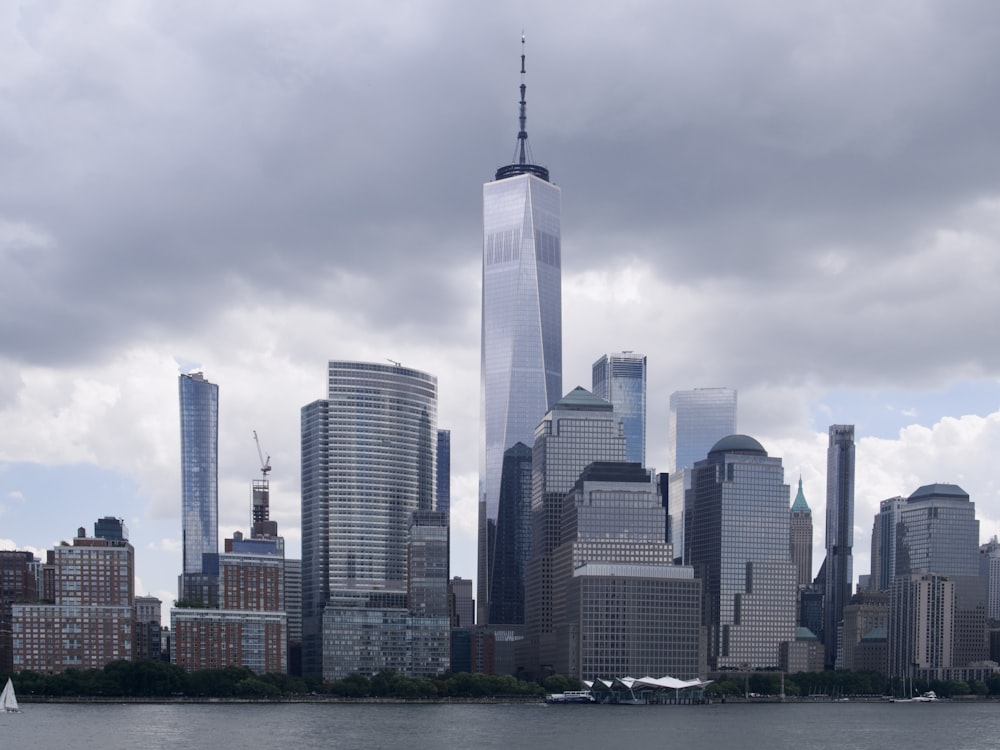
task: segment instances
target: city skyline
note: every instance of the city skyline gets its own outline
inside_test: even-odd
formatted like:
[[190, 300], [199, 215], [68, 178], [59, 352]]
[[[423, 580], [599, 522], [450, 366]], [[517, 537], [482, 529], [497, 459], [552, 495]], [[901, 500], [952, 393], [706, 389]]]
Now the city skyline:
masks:
[[[125, 518], [136, 546], [137, 592], [175, 598], [181, 543], [177, 375], [201, 368], [225, 392], [219, 437], [219, 533], [247, 530], [250, 482], [260, 475], [253, 429], [272, 455], [271, 510], [295, 558], [299, 549], [299, 407], [323, 393], [322, 367], [329, 358], [400, 362], [439, 377], [439, 426], [452, 431], [453, 575], [475, 576], [481, 185], [509, 157], [520, 29], [528, 24], [532, 140], [563, 192], [563, 392], [590, 382], [590, 364], [602, 351], [642, 350], [649, 360], [647, 464], [666, 471], [667, 397], [675, 390], [724, 384], [740, 392], [740, 430], [758, 438], [803, 485], [823, 540], [826, 426], [856, 424], [855, 576], [867, 572], [870, 528], [880, 501], [934, 482], [957, 482], [976, 502], [983, 540], [1000, 531], [1000, 500], [989, 456], [1000, 449], [1000, 363], [989, 321], [999, 315], [991, 288], [1000, 251], [1000, 181], [987, 88], [1000, 53], [977, 32], [994, 24], [994, 8], [847, 12], [776, 5], [761, 15], [738, 7], [662, 9], [652, 3], [632, 6], [613, 31], [574, 7], [427, 8], [399, 23], [358, 7], [346, 19], [325, 8], [199, 10], [200, 33], [149, 9], [136, 9], [126, 36], [108, 5], [94, 9], [14, 7], [8, 19], [10, 133], [17, 147], [0, 158], [11, 179], [0, 202], [0, 250], [7, 260], [0, 331], [0, 544], [43, 552], [69, 533], [49, 519], [67, 516], [70, 528], [105, 514]], [[722, 54], [696, 42], [718, 38]]]

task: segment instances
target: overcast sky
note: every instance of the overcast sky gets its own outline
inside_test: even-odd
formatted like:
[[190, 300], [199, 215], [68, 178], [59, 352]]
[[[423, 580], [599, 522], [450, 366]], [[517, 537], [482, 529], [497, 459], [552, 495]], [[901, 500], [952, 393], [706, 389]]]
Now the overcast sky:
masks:
[[800, 474], [814, 515], [815, 568], [822, 562], [827, 428], [832, 422], [858, 425], [854, 576], [867, 573], [872, 516], [880, 500], [936, 481], [961, 484], [975, 502], [984, 540], [1000, 530], [1000, 96], [1000, 5], [990, 0], [853, 2], [466, 2], [374, 3], [106, 0], [78, 3], [39, 0], [0, 4], [0, 543], [41, 552], [105, 515], [124, 517], [136, 549], [138, 589], [172, 603], [181, 566], [178, 374], [197, 368], [220, 387], [220, 539], [250, 525], [250, 482], [259, 472], [253, 429], [272, 458], [272, 512], [293, 556], [299, 553], [299, 409], [324, 394], [327, 359], [398, 360], [439, 377], [441, 427], [453, 431], [452, 575], [475, 576], [482, 184], [515, 153], [521, 29], [527, 34], [528, 131], [533, 154], [562, 189], [564, 390], [590, 385], [590, 364], [607, 351], [644, 351], [649, 360], [648, 464], [665, 469], [668, 398], [672, 390], [722, 385], [739, 389], [740, 428], [782, 459], [792, 492]]

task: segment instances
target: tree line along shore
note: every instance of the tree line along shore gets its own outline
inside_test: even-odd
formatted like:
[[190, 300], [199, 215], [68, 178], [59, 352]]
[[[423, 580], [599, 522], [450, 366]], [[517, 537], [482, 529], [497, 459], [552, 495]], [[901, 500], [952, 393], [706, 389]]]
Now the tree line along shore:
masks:
[[[56, 700], [168, 700], [181, 702], [219, 699], [238, 700], [475, 700], [538, 701], [548, 694], [583, 689], [579, 680], [556, 674], [539, 681], [525, 681], [509, 675], [447, 673], [438, 677], [412, 677], [385, 671], [370, 677], [354, 674], [333, 682], [284, 674], [257, 674], [241, 666], [188, 672], [168, 662], [148, 660], [110, 662], [103, 669], [71, 670], [49, 675], [30, 671], [0, 675], [0, 685], [10, 676], [21, 702]], [[867, 696], [901, 696], [908, 692], [934, 691], [942, 698], [1000, 697], [1000, 674], [986, 681], [970, 680], [931, 681], [915, 680], [911, 684], [873, 672], [826, 671], [785, 675], [779, 673], [721, 674], [705, 690], [706, 698], [754, 699], [780, 695], [794, 699]]]

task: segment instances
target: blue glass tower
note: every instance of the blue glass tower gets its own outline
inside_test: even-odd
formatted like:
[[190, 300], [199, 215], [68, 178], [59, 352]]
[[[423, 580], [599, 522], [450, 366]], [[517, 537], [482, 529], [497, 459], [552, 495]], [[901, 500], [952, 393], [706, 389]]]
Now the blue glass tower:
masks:
[[219, 396], [218, 385], [211, 383], [200, 373], [179, 375], [181, 443], [183, 574], [199, 574], [203, 572], [203, 555], [218, 553], [218, 414]]
[[522, 37], [520, 123], [514, 163], [498, 168], [493, 181], [483, 185], [483, 241], [480, 431], [479, 546], [477, 593], [478, 622], [485, 623], [488, 619], [495, 539], [504, 452], [517, 443], [533, 444], [535, 428], [562, 392], [561, 318], [561, 198], [559, 188], [550, 182], [547, 168], [531, 163], [526, 130], [523, 41]]
[[592, 367], [592, 391], [594, 395], [611, 402], [614, 407], [616, 415], [622, 423], [626, 440], [626, 462], [645, 464], [646, 408], [646, 391], [647, 375], [646, 356], [629, 351], [603, 355]]

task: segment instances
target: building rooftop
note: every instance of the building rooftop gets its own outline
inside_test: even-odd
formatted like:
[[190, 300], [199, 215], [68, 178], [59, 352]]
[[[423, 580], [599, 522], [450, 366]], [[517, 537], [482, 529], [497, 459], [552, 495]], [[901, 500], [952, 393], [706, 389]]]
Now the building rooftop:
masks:
[[801, 475], [800, 477], [798, 487], [798, 491], [791, 508], [792, 512], [800, 512], [811, 513], [811, 511], [804, 496]]
[[588, 410], [613, 411], [613, 405], [609, 402], [594, 395], [582, 387], [578, 386], [557, 402], [552, 408], [552, 410]]
[[733, 434], [719, 440], [712, 448], [709, 452], [710, 454], [719, 452], [734, 453], [756, 454], [760, 455], [767, 456], [767, 452], [757, 440], [749, 436], [740, 434]]
[[615, 462], [593, 462], [586, 467], [581, 474], [577, 483], [577, 487], [584, 482], [613, 482], [650, 483], [650, 476], [647, 470], [639, 463]]
[[936, 483], [920, 487], [909, 496], [908, 501], [916, 501], [928, 499], [935, 497], [944, 498], [949, 498], [961, 500], [969, 500], [969, 495], [959, 485]]

